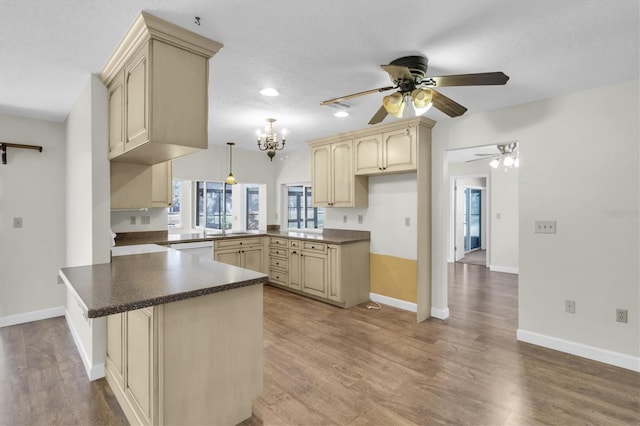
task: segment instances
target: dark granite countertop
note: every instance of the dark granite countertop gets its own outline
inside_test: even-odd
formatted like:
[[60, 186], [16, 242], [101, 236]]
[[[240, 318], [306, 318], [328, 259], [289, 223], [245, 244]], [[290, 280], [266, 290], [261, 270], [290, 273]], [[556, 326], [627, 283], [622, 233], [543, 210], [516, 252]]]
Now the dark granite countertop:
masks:
[[181, 243], [209, 241], [236, 238], [255, 236], [270, 236], [323, 242], [333, 244], [345, 244], [370, 240], [370, 232], [366, 231], [331, 229], [324, 229], [322, 233], [300, 232], [272, 231], [263, 231], [229, 232], [225, 234], [205, 234], [201, 233], [169, 234], [165, 231], [141, 232], [137, 232], [118, 234], [116, 241], [117, 246], [125, 245], [150, 244], [156, 244], [167, 245]]
[[88, 318], [95, 318], [123, 312], [247, 286], [266, 283], [267, 275], [186, 254], [175, 250], [169, 250], [165, 252], [160, 252], [113, 257], [112, 263], [85, 266], [62, 268], [59, 274], [67, 286], [73, 290], [84, 304]]

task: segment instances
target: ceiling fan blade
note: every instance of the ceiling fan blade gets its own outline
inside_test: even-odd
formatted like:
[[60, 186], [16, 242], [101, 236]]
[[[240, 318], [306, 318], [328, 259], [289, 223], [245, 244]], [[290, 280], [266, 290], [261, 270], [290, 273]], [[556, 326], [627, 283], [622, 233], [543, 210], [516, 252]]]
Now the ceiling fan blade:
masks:
[[479, 158], [465, 161], [468, 163], [468, 162], [472, 162], [486, 160], [493, 158], [500, 158], [499, 154], [498, 156], [493, 155], [495, 156], [489, 157], [487, 157]]
[[370, 125], [379, 123], [383, 121], [385, 119], [388, 114], [383, 105], [379, 109], [370, 120], [368, 123]]
[[432, 103], [434, 107], [451, 117], [454, 117], [462, 115], [467, 111], [467, 108], [459, 104], [451, 99], [440, 93], [432, 89], [431, 88], [432, 96]]
[[477, 153], [473, 155], [477, 156], [496, 156], [497, 154], [480, 153]]
[[380, 65], [390, 76], [394, 81], [403, 80], [414, 80], [414, 78], [410, 71], [408, 67], [396, 65]]
[[489, 85], [504, 85], [510, 78], [502, 72], [490, 72], [486, 73], [466, 74], [431, 77], [430, 77], [435, 83], [435, 87], [458, 86]]
[[324, 101], [319, 105], [326, 105], [358, 97], [363, 96], [369, 94], [382, 92], [390, 90], [397, 88], [393, 86], [388, 86], [386, 87], [378, 88], [360, 92], [340, 97]]

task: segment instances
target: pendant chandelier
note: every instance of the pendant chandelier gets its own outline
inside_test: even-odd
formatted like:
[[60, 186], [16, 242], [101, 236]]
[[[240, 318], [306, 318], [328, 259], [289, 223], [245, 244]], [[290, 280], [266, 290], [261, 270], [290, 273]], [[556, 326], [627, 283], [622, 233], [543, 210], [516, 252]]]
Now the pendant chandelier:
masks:
[[277, 120], [274, 118], [267, 118], [266, 120], [268, 124], [265, 128], [266, 133], [262, 133], [259, 129], [257, 132], [257, 144], [260, 151], [266, 151], [271, 161], [272, 161], [277, 151], [284, 149], [285, 143], [285, 130], [282, 131], [282, 141], [278, 141], [277, 135], [273, 130], [273, 123]]
[[229, 173], [226, 179], [225, 180], [225, 184], [229, 185], [233, 185], [237, 184], [237, 181], [235, 177], [232, 172], [232, 147], [236, 144], [233, 142], [226, 142], [229, 147]]

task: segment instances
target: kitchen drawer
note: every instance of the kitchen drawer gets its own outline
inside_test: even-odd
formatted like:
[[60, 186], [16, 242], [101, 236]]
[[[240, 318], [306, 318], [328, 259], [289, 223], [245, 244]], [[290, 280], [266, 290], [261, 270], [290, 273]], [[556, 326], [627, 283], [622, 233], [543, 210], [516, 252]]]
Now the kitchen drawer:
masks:
[[288, 240], [285, 238], [270, 237], [269, 245], [272, 246], [287, 247], [288, 243]]
[[235, 237], [227, 239], [218, 240], [214, 242], [216, 248], [245, 247], [251, 245], [262, 245], [262, 237], [253, 237], [249, 238], [241, 237]]
[[273, 269], [269, 269], [269, 281], [286, 286], [288, 286], [288, 273]]
[[270, 256], [274, 256], [288, 258], [289, 251], [287, 248], [277, 247], [270, 246], [269, 252]]
[[280, 269], [288, 270], [288, 259], [284, 259], [276, 257], [271, 257], [270, 260], [270, 268], [282, 268]]
[[303, 241], [303, 249], [304, 251], [308, 251], [320, 253], [326, 253], [327, 251], [327, 245], [324, 243], [320, 243], [307, 241]]
[[299, 240], [289, 240], [289, 247], [292, 248], [301, 248], [302, 242]]

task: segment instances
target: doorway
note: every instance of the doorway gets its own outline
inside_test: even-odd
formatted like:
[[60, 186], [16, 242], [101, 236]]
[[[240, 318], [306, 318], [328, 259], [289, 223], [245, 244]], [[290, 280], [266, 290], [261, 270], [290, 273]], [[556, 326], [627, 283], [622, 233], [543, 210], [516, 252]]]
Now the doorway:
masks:
[[486, 266], [488, 265], [489, 227], [488, 219], [489, 215], [488, 175], [482, 175], [468, 176], [451, 176], [451, 217], [449, 262], [460, 262]]
[[482, 216], [481, 211], [481, 190], [472, 188], [464, 188], [463, 219], [463, 234], [464, 244], [463, 242], [465, 256], [470, 252], [481, 249], [481, 220]]

